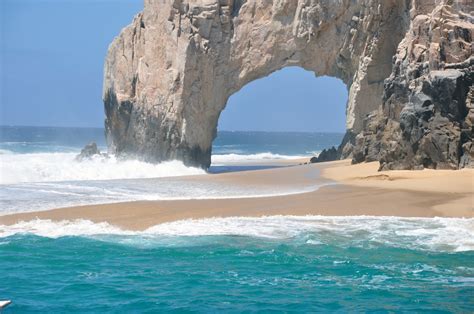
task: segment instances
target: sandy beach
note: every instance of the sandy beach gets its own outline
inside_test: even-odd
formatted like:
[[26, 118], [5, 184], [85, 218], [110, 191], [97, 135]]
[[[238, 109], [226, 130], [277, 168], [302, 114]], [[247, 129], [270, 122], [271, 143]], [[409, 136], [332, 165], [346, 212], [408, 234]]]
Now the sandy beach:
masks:
[[143, 230], [157, 224], [179, 220], [215, 217], [287, 215], [321, 215], [336, 216], [359, 215], [417, 217], [474, 217], [474, 170], [470, 169], [456, 170], [435, 170], [378, 172], [378, 162], [353, 165], [347, 160], [317, 164], [301, 165], [302, 160], [294, 160], [294, 166], [259, 170], [235, 172], [189, 177], [189, 180], [228, 182], [257, 186], [272, 183], [298, 185], [313, 183], [321, 187], [315, 191], [283, 196], [227, 199], [209, 199], [158, 201], [143, 201], [74, 207], [0, 216], [0, 224], [9, 224], [36, 219], [49, 219], [54, 221], [84, 219], [96, 222], [106, 222], [124, 229], [133, 230]]

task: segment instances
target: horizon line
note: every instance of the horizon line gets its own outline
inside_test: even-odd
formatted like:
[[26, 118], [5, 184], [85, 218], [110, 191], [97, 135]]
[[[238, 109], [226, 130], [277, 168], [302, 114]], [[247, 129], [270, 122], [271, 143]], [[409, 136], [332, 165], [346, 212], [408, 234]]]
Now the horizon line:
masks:
[[[284, 131], [280, 130], [218, 130], [218, 132], [230, 132], [228, 133], [237, 132], [243, 132], [266, 133], [326, 133], [343, 134], [347, 131], [312, 131], [292, 130], [288, 130]], [[93, 126], [65, 126], [43, 125], [18, 125], [0, 124], [0, 127], [19, 127], [42, 128], [68, 128], [75, 129], [73, 128], [80, 129], [101, 129], [105, 130], [105, 127]]]

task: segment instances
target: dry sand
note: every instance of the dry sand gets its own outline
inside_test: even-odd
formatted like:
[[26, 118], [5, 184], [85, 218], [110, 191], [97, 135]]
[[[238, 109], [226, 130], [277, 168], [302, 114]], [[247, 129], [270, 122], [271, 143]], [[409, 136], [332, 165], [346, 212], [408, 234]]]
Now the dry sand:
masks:
[[299, 165], [288, 167], [190, 177], [185, 179], [251, 185], [289, 185], [294, 186], [323, 185], [337, 182], [338, 184], [326, 185], [313, 192], [282, 196], [253, 198], [196, 200], [156, 201], [144, 201], [72, 207], [45, 211], [0, 216], [0, 224], [8, 224], [35, 219], [67, 220], [86, 219], [96, 222], [107, 222], [125, 229], [142, 230], [160, 223], [185, 219], [215, 217], [283, 215], [363, 215], [419, 217], [474, 217], [474, 169], [467, 169], [456, 171], [448, 170], [397, 171], [377, 172], [378, 163], [366, 163], [352, 166], [348, 160], [332, 162], [310, 165]]

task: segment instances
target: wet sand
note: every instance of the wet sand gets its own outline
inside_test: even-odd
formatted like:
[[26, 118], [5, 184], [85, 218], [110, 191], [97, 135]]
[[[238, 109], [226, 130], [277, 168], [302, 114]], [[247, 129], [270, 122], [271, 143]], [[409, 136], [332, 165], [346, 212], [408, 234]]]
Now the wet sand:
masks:
[[[95, 222], [105, 222], [130, 230], [143, 230], [157, 224], [177, 220], [216, 217], [286, 215], [325, 215], [336, 216], [359, 215], [417, 217], [474, 217], [474, 169], [456, 170], [434, 170], [377, 172], [378, 163], [366, 163], [352, 166], [349, 160], [340, 161], [309, 165], [299, 165], [261, 170], [224, 173], [190, 177], [186, 180], [198, 180], [257, 186], [279, 185], [304, 186], [312, 185], [321, 186], [317, 191], [283, 196], [230, 199], [214, 199], [155, 201], [143, 201], [96, 205], [80, 206], [43, 211], [0, 216], [0, 224], [8, 224], [35, 219], [66, 220], [86, 219]], [[302, 160], [292, 161], [298, 165]]]

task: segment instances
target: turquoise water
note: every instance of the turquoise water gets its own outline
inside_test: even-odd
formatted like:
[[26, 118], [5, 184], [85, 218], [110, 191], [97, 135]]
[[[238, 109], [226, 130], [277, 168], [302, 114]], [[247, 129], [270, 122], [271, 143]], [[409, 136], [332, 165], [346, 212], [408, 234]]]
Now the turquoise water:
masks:
[[[104, 223], [96, 224], [86, 220], [55, 222], [41, 219], [9, 226], [0, 225], [0, 298], [14, 301], [3, 313], [81, 313], [231, 312], [451, 312], [474, 313], [474, 219], [410, 219], [387, 217], [304, 217], [276, 216], [260, 218], [219, 218], [161, 224], [141, 232], [122, 230]], [[188, 168], [178, 162], [151, 165], [136, 160], [100, 159], [79, 163], [73, 159], [83, 145], [94, 139], [104, 150], [103, 129], [0, 127], [0, 215], [72, 205], [148, 199], [237, 197], [293, 193], [318, 186], [285, 186], [279, 181], [265, 188], [208, 183], [176, 176], [207, 175], [202, 169]], [[304, 155], [338, 144], [343, 135], [326, 133], [221, 132], [214, 143], [213, 170], [236, 169], [241, 161], [265, 162], [269, 159], [284, 159]]]
[[[79, 225], [57, 226], [52, 230], [42, 229], [37, 221], [35, 234], [9, 234], [5, 229], [0, 240], [0, 296], [15, 301], [5, 313], [44, 312], [88, 312], [92, 313], [181, 311], [190, 312], [253, 312], [257, 311], [318, 312], [447, 312], [468, 313], [474, 311], [474, 246], [472, 229], [474, 220], [375, 218], [270, 217], [258, 219], [231, 218], [169, 224], [155, 227], [142, 234], [132, 233], [108, 234], [113, 230], [106, 226]], [[100, 235], [79, 235], [87, 230], [91, 233], [103, 231]], [[49, 231], [54, 237], [38, 236]]]

